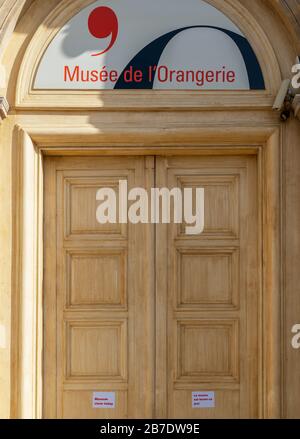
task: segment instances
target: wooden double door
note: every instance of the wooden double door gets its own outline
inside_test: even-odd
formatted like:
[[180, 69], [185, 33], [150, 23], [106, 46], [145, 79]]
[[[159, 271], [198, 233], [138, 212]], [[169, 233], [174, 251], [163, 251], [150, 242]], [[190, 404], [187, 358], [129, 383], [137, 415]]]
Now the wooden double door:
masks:
[[[212, 155], [143, 156], [45, 157], [44, 200], [44, 314], [43, 417], [48, 418], [240, 418], [256, 418], [260, 416], [261, 398], [261, 375], [260, 222], [257, 159], [255, 155], [220, 153]], [[123, 223], [99, 224], [96, 218], [98, 203], [96, 195], [100, 188], [113, 188], [118, 194], [119, 180], [127, 180], [128, 188], [205, 188], [205, 224], [203, 234], [187, 236], [184, 224], [139, 224]], [[107, 399], [111, 405], [95, 404], [95, 400]]]

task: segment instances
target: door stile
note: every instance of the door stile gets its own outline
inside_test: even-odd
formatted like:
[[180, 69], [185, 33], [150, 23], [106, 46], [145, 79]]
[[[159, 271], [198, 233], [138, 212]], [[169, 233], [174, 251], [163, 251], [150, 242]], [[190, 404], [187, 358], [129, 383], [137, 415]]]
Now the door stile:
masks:
[[[155, 417], [161, 419], [166, 419], [168, 412], [168, 391], [167, 387], [168, 379], [167, 361], [168, 357], [167, 330], [168, 332], [168, 299], [167, 295], [168, 291], [168, 224], [158, 224], [155, 228], [155, 253], [156, 277], [155, 281], [156, 291], [156, 358], [155, 366], [156, 372], [156, 389], [155, 396], [156, 404]], [[166, 158], [157, 156], [156, 158], [155, 177], [155, 187], [161, 188], [167, 187]]]

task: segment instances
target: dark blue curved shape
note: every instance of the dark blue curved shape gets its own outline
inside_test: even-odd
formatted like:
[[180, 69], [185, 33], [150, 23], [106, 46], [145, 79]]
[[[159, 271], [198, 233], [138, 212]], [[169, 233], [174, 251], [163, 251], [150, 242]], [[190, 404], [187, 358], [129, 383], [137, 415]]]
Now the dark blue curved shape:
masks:
[[[198, 25], [200, 26], [191, 26], [172, 31], [158, 38], [149, 44], [138, 53], [130, 62], [122, 72], [114, 88], [117, 89], [153, 89], [155, 74], [151, 81], [148, 81], [148, 70], [150, 66], [158, 65], [163, 52], [167, 45], [172, 39], [173, 37], [186, 30], [200, 28], [204, 28], [217, 30], [226, 34], [235, 42], [243, 57], [247, 71], [251, 90], [265, 90], [265, 84], [261, 68], [257, 58], [252, 48], [247, 39], [241, 36], [236, 33], [219, 27]], [[124, 81], [124, 72], [131, 67], [135, 70], [142, 70], [144, 80], [139, 83], [132, 82], [128, 83]]]

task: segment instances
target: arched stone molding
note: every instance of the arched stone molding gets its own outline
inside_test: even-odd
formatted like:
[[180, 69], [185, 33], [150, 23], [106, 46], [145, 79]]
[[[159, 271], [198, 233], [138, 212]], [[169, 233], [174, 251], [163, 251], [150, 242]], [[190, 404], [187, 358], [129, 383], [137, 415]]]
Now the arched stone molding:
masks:
[[248, 11], [238, 2], [231, 0], [226, 2], [219, 0], [208, 0], [211, 4], [231, 18], [241, 29], [249, 40], [260, 61], [266, 83], [266, 92], [243, 92], [232, 94], [217, 92], [202, 93], [201, 96], [194, 93], [184, 92], [165, 92], [141, 91], [137, 93], [122, 91], [114, 91], [94, 92], [80, 91], [75, 94], [69, 91], [39, 91], [33, 90], [34, 75], [45, 50], [62, 26], [80, 10], [94, 1], [92, 0], [62, 0], [54, 10], [50, 13], [37, 30], [28, 47], [21, 65], [17, 83], [17, 89], [14, 103], [16, 108], [61, 108], [98, 108], [102, 107], [109, 108], [142, 108], [167, 107], [184, 108], [217, 107], [222, 105], [230, 107], [265, 107], [270, 106], [281, 82], [281, 72], [273, 48], [263, 30]]
[[[290, 76], [292, 66], [298, 53], [300, 28], [298, 22], [300, 13], [298, 6], [291, 6], [294, 0], [283, 0], [279, 2], [262, 2], [258, 0], [206, 0], [221, 10], [239, 24], [246, 35], [250, 40], [259, 58], [264, 60], [263, 67], [269, 89], [265, 94], [257, 93], [240, 95], [239, 108], [251, 108], [269, 109], [272, 105], [281, 80]], [[26, 62], [33, 53], [35, 40], [44, 23], [55, 22], [54, 11], [63, 13], [58, 21], [62, 23], [75, 11], [80, 9], [94, 0], [79, 0], [72, 2], [65, 0], [27, 0], [21, 10], [8, 13], [7, 8], [8, 2], [14, 0], [4, 0], [0, 8], [0, 17], [6, 16], [6, 20], [14, 20], [18, 23], [12, 36], [12, 27], [6, 29], [5, 36], [6, 44], [0, 47], [0, 68], [3, 72], [2, 77], [8, 78], [4, 85], [0, 83], [0, 96], [6, 96], [11, 108], [21, 107], [30, 108], [30, 98], [32, 102], [32, 108], [38, 109], [47, 107], [57, 108], [58, 99], [53, 92], [43, 98], [38, 94], [31, 95], [28, 102], [28, 89], [23, 80], [26, 69]], [[91, 96], [86, 95], [86, 99], [81, 99], [79, 108], [111, 108], [134, 107], [137, 99], [128, 100], [125, 92], [121, 91], [118, 96], [114, 93], [111, 99], [99, 99], [99, 93], [91, 100]], [[170, 93], [166, 100], [161, 92], [160, 103], [153, 92], [155, 103], [150, 103], [146, 92], [144, 100], [141, 96], [136, 107], [140, 108], [166, 107], [169, 101], [170, 106], [176, 107], [176, 98], [172, 101]], [[201, 108], [201, 103], [205, 107], [211, 103], [205, 99], [191, 101], [187, 94], [185, 99], [182, 95], [179, 104], [179, 108]], [[217, 107], [222, 103], [226, 107], [236, 106], [236, 102], [224, 95], [220, 101], [211, 93], [211, 101]], [[65, 106], [74, 109], [78, 104], [78, 99], [65, 99]], [[47, 35], [55, 33], [55, 29], [47, 29]], [[27, 77], [32, 71], [32, 66], [27, 68]], [[16, 83], [19, 77], [19, 86], [16, 93]], [[8, 47], [1, 58], [4, 46]], [[67, 6], [66, 12], [62, 6]], [[21, 63], [23, 67], [20, 74]], [[10, 32], [11, 38], [7, 38]], [[30, 84], [30, 78], [26, 77]]]

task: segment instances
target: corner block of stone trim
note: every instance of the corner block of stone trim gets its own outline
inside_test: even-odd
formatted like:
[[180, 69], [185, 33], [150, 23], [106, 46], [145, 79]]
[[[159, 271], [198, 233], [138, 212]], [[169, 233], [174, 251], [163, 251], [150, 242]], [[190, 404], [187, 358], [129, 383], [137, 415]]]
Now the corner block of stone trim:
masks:
[[1, 96], [0, 97], [0, 123], [1, 121], [1, 120], [6, 118], [8, 114], [9, 109], [9, 105], [7, 99], [5, 97]]

